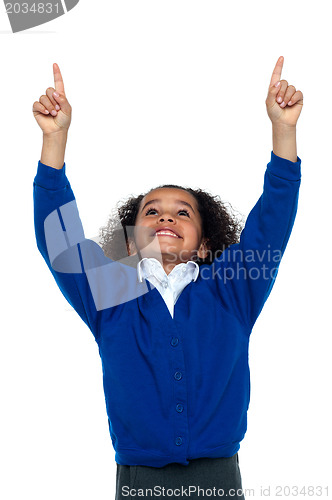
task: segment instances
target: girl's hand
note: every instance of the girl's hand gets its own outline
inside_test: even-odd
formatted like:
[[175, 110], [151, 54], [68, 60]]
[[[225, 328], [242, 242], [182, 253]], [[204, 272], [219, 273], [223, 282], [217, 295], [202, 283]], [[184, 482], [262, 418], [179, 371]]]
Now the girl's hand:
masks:
[[[42, 130], [44, 135], [50, 135], [59, 132], [67, 132], [70, 126], [72, 109], [65, 95], [64, 85], [60, 70], [57, 64], [53, 63], [54, 82], [55, 88], [49, 87], [46, 91], [46, 95], [42, 95], [39, 100], [34, 102], [32, 110], [35, 118]], [[59, 96], [54, 95], [55, 91]]]
[[[295, 127], [303, 106], [303, 95], [301, 91], [296, 91], [295, 87], [291, 85], [288, 86], [288, 82], [285, 80], [280, 80], [284, 59], [282, 55], [278, 60], [274, 69], [272, 76], [268, 93], [266, 100], [267, 113], [272, 122], [273, 125], [284, 125], [292, 127]], [[275, 85], [279, 82], [278, 86]]]

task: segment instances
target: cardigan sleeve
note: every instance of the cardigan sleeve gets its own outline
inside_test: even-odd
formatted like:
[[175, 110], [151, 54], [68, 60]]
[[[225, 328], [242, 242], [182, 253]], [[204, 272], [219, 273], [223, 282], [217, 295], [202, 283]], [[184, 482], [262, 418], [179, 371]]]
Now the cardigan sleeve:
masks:
[[277, 156], [271, 151], [271, 160], [267, 166], [264, 178], [263, 192], [248, 216], [238, 244], [232, 245], [223, 252], [212, 264], [217, 268], [217, 286], [223, 302], [230, 311], [235, 313], [247, 324], [252, 328], [268, 297], [274, 284], [278, 271], [280, 262], [283, 255], [293, 227], [297, 210], [299, 190], [301, 179], [301, 160], [298, 156], [295, 163]]
[[65, 163], [61, 169], [56, 169], [44, 164], [39, 161], [37, 172], [33, 184], [34, 218], [35, 235], [38, 248], [63, 295], [97, 338], [98, 312], [85, 271], [83, 260], [88, 261], [91, 267], [100, 265], [106, 258], [100, 246], [92, 240], [86, 240], [77, 207], [75, 197], [65, 172], [66, 167]]

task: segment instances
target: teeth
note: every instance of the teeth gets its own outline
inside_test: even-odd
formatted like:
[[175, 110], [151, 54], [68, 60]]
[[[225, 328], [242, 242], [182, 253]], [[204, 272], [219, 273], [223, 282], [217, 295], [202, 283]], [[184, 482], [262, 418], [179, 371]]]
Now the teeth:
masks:
[[179, 237], [173, 233], [168, 232], [164, 231], [159, 231], [155, 234], [160, 235], [160, 234], [163, 235], [167, 235], [175, 237]]

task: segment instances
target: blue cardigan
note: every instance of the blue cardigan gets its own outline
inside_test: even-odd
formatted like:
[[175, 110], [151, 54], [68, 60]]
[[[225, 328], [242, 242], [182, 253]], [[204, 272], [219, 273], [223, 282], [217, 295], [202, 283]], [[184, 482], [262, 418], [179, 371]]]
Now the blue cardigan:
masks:
[[175, 305], [173, 319], [157, 289], [146, 280], [139, 284], [135, 262], [114, 262], [105, 257], [100, 246], [92, 240], [85, 238], [74, 195], [65, 172], [66, 165], [57, 170], [39, 162], [34, 182], [34, 218], [37, 246], [62, 293], [90, 329], [98, 345], [103, 371], [103, 381], [109, 429], [117, 464], [162, 467], [174, 461], [187, 466], [189, 460], [204, 457], [229, 457], [236, 453], [246, 432], [250, 390], [248, 351], [250, 333], [275, 281], [279, 264], [290, 235], [296, 214], [301, 174], [301, 158], [294, 162], [278, 157], [272, 152], [265, 174], [263, 193], [249, 215], [239, 243], [230, 246], [209, 265], [202, 265], [197, 280], [186, 285]]

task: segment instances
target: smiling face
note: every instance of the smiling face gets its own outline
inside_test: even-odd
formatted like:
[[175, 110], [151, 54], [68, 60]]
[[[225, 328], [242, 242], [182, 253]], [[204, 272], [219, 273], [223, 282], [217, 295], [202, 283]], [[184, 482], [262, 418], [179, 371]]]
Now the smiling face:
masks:
[[132, 256], [138, 248], [142, 257], [153, 257], [161, 262], [167, 274], [172, 270], [174, 266], [182, 262], [187, 262], [197, 256], [204, 259], [207, 250], [205, 239], [202, 240], [202, 223], [195, 197], [190, 193], [182, 189], [174, 188], [158, 188], [148, 193], [141, 201], [135, 223], [135, 246], [131, 243], [130, 252]]

